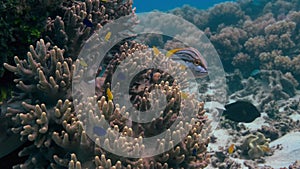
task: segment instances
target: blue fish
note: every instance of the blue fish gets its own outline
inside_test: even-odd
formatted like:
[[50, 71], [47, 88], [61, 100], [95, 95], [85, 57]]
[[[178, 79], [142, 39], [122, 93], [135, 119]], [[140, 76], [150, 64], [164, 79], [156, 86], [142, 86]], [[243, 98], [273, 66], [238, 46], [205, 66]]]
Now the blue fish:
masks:
[[101, 70], [99, 74], [98, 73], [98, 77], [102, 77], [106, 70], [106, 67], [105, 66], [101, 66]]
[[253, 77], [258, 75], [259, 73], [260, 75], [260, 70], [258, 69], [253, 70], [250, 74], [250, 76], [254, 76]]
[[103, 136], [107, 134], [107, 132], [104, 128], [96, 126], [94, 126], [93, 130], [93, 134], [94, 133], [99, 136]]
[[126, 79], [126, 75], [124, 73], [120, 72], [117, 76], [118, 79], [123, 81], [124, 80]]
[[167, 56], [167, 57], [171, 57], [174, 60], [178, 62], [182, 63], [188, 67], [192, 72], [196, 78], [200, 78], [204, 77], [208, 74], [207, 65], [206, 61], [197, 49], [190, 47], [186, 48], [179, 48], [168, 51]]
[[195, 147], [192, 152], [192, 153], [195, 157], [197, 155], [197, 151]]
[[83, 24], [87, 26], [88, 27], [93, 27], [93, 23], [91, 21], [86, 18], [83, 20]]

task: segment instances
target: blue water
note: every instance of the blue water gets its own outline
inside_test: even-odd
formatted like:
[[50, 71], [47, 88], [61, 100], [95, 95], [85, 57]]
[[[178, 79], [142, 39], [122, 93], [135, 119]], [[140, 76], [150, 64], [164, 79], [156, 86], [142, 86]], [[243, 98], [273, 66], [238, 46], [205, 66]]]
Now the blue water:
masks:
[[[182, 7], [184, 5], [189, 5], [195, 7], [199, 9], [206, 9], [211, 7], [219, 3], [229, 1], [229, 0], [135, 0], [133, 6], [136, 7], [136, 12], [148, 12], [154, 10], [165, 11], [173, 9], [178, 7]], [[230, 0], [232, 1], [234, 1], [235, 0]]]

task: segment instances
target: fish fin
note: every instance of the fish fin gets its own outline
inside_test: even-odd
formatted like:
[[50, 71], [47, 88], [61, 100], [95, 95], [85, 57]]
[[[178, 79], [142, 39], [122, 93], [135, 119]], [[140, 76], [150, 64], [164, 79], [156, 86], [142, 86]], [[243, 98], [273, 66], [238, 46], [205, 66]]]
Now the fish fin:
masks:
[[166, 54], [166, 57], [170, 57], [175, 53], [180, 50], [182, 50], [182, 48], [177, 48], [169, 50]]
[[160, 52], [159, 49], [155, 46], [152, 47], [153, 51], [153, 52], [155, 56], [159, 55]]

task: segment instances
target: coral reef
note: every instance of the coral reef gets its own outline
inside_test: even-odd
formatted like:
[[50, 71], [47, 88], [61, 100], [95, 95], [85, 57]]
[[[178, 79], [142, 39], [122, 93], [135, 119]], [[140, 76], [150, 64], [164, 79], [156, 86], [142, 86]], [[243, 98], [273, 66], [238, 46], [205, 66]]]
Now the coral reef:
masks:
[[[255, 152], [259, 152], [257, 156], [251, 153], [248, 155], [249, 149], [242, 151], [238, 149], [232, 154], [228, 154], [227, 147], [233, 142], [246, 141], [241, 139], [252, 133], [260, 132], [267, 138], [271, 138], [267, 142], [274, 141], [282, 137], [292, 131], [298, 131], [299, 123], [299, 84], [300, 80], [299, 71], [299, 31], [300, 17], [299, 13], [300, 7], [298, 1], [272, 0], [262, 0], [258, 1], [252, 0], [238, 0], [236, 3], [232, 2], [226, 2], [216, 5], [208, 10], [198, 10], [190, 6], [186, 6], [172, 10], [169, 12], [182, 17], [193, 23], [199, 28], [204, 31], [215, 47], [219, 54], [227, 74], [226, 78], [228, 87], [228, 100], [248, 100], [257, 106], [263, 117], [257, 119], [251, 124], [235, 123], [221, 119], [221, 124], [218, 130], [224, 134], [214, 138], [215, 143], [209, 146], [213, 147], [211, 167], [222, 168], [273, 168], [259, 163], [264, 163], [264, 155], [271, 155], [274, 147], [267, 147], [271, 152], [265, 153], [258, 148], [251, 149]], [[218, 19], [232, 15], [229, 19]], [[224, 136], [228, 140], [223, 140]]]
[[280, 71], [276, 70], [261, 70], [258, 76], [259, 81], [255, 80], [255, 78], [251, 77], [250, 77], [246, 80], [242, 80], [243, 87], [244, 88], [236, 92], [230, 96], [230, 99], [243, 99], [254, 100], [258, 103], [259, 103], [258, 107], [260, 107], [264, 112], [265, 104], [267, 104], [273, 100], [287, 99], [296, 95], [296, 88], [298, 87], [298, 83], [296, 79], [289, 73], [283, 74]]
[[[108, 53], [104, 60], [104, 66], [99, 68], [97, 74], [104, 73], [96, 79], [96, 95], [80, 102], [72, 97], [72, 82], [80, 82], [89, 71], [77, 57], [86, 40], [95, 32], [101, 29], [108, 23], [125, 15], [134, 14], [133, 4], [132, 0], [117, 0], [109, 1], [95, 0], [75, 1], [67, 0], [54, 2], [45, 0], [16, 2], [12, 0], [13, 4], [22, 3], [12, 7], [1, 1], [1, 11], [16, 11], [18, 15], [29, 14], [25, 19], [24, 25], [12, 15], [2, 14], [0, 26], [5, 34], [0, 41], [1, 51], [4, 57], [1, 57], [0, 64], [5, 62], [4, 67], [15, 75], [14, 80], [16, 86], [9, 101], [1, 103], [0, 121], [4, 119], [8, 123], [1, 125], [12, 130], [4, 134], [15, 134], [20, 136], [20, 140], [26, 142], [25, 148], [19, 152], [19, 156], [28, 159], [13, 168], [68, 168], [72, 169], [93, 168], [203, 168], [209, 165], [210, 155], [208, 146], [210, 139], [210, 123], [206, 115], [203, 102], [198, 101], [191, 95], [183, 97], [185, 86], [185, 72], [178, 69], [178, 64], [170, 64], [166, 57], [161, 62], [167, 72], [157, 69], [148, 69], [144, 66], [153, 62], [151, 49], [146, 45], [127, 39], [114, 46]], [[216, 99], [246, 100], [253, 101], [263, 115], [259, 120], [264, 124], [250, 131], [249, 126], [228, 121], [222, 122], [220, 128], [226, 128], [231, 138], [227, 138], [232, 142], [242, 142], [233, 153], [227, 152], [228, 142], [224, 142], [225, 146], [212, 153], [211, 166], [221, 168], [257, 168], [259, 163], [264, 163], [264, 156], [272, 154], [274, 147], [269, 147], [269, 143], [300, 127], [299, 117], [299, 106], [300, 58], [299, 50], [300, 42], [300, 6], [298, 0], [262, 0], [258, 2], [250, 0], [240, 0], [236, 2], [227, 2], [216, 5], [208, 10], [200, 10], [187, 6], [173, 10], [173, 14], [181, 16], [194, 24], [204, 32], [216, 48], [227, 71], [227, 80], [229, 96], [218, 90], [224, 83], [220, 80], [211, 85], [204, 78], [201, 82], [202, 86], [199, 90], [204, 93], [200, 98], [206, 101], [220, 101]], [[149, 157], [136, 158], [122, 157], [113, 153], [115, 149], [127, 155], [144, 155], [147, 148], [144, 139], [162, 133], [167, 132], [167, 138], [154, 141], [153, 149], [158, 152], [167, 147], [168, 151]], [[139, 67], [147, 69], [136, 75], [128, 90], [120, 83], [113, 85], [112, 80], [117, 69], [121, 68], [129, 75]], [[169, 41], [165, 44], [164, 37], [157, 35], [145, 35], [148, 43], [153, 41], [168, 50], [184, 45], [180, 42]], [[159, 117], [150, 122], [140, 124], [130, 120], [137, 111], [149, 111]], [[163, 104], [153, 98], [157, 91], [164, 93], [166, 98], [166, 108], [159, 112], [151, 110], [151, 107], [161, 107]], [[107, 139], [101, 136], [91, 127], [106, 122], [108, 122]], [[119, 91], [129, 91], [132, 108], [123, 106], [122, 95]], [[187, 28], [187, 33], [194, 38], [184, 39], [191, 43], [200, 35], [193, 34], [192, 29]], [[186, 131], [188, 131], [183, 140], [175, 144], [171, 141], [177, 139]], [[107, 89], [112, 89], [113, 99], [108, 97]], [[31, 45], [26, 56], [26, 48], [39, 38], [35, 46]], [[79, 98], [86, 91], [75, 90]], [[223, 136], [213, 138], [214, 142], [220, 142]], [[296, 162], [288, 168], [297, 168], [300, 162]], [[170, 125], [175, 125], [175, 132], [169, 129]], [[143, 58], [143, 63], [137, 62], [137, 58]], [[36, 25], [27, 24], [28, 19]], [[178, 74], [180, 78], [174, 79], [174, 74]], [[16, 48], [23, 43], [26, 47]], [[161, 18], [148, 18], [154, 21]], [[210, 64], [210, 70], [216, 68]], [[166, 24], [174, 21], [166, 20]], [[20, 27], [22, 31], [18, 29], [10, 27]], [[237, 160], [245, 160], [244, 164]], [[39, 15], [40, 11], [47, 11]], [[32, 18], [28, 16], [41, 16]], [[259, 70], [253, 74], [253, 70]], [[21, 34], [28, 36], [17, 36]], [[45, 26], [45, 30], [40, 29]]]

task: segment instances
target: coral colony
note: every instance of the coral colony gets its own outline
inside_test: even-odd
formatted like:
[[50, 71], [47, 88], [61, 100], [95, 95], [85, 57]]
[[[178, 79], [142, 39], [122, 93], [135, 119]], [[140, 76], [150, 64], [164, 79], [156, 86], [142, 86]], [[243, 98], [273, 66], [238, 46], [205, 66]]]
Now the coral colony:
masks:
[[[137, 58], [144, 58], [144, 62], [141, 66], [151, 64], [153, 54], [158, 57], [163, 57], [161, 52], [155, 47], [128, 39], [122, 41], [112, 48], [102, 66], [96, 69], [98, 77], [94, 80], [96, 87], [96, 95], [80, 103], [72, 97], [72, 82], [82, 81], [88, 63], [77, 58], [85, 43], [94, 32], [101, 29], [108, 23], [121, 17], [135, 13], [132, 0], [87, 0], [83, 1], [61, 0], [54, 4], [49, 1], [38, 1], [49, 7], [53, 7], [46, 22], [46, 26], [35, 45], [30, 45], [26, 56], [16, 56], [11, 59], [1, 58], [1, 62], [14, 61], [3, 64], [4, 68], [15, 75], [13, 82], [16, 84], [11, 97], [2, 87], [0, 121], [6, 120], [5, 125], [1, 123], [1, 133], [3, 127], [7, 130], [0, 134], [3, 138], [14, 135], [24, 144], [18, 154], [21, 160], [14, 164], [13, 169], [49, 168], [58, 169], [66, 168], [73, 169], [89, 168], [110, 169], [136, 168], [141, 169], [163, 169], [172, 168], [197, 169], [209, 166], [217, 168], [258, 168], [259, 163], [265, 168], [271, 167], [263, 165], [267, 156], [271, 156], [281, 147], [270, 147], [271, 142], [292, 131], [299, 131], [300, 122], [291, 118], [299, 113], [300, 107], [299, 100], [296, 96], [299, 89], [300, 73], [300, 3], [296, 0], [286, 1], [282, 0], [260, 1], [243, 0], [219, 4], [207, 10], [200, 10], [187, 6], [173, 10], [171, 13], [182, 17], [196, 25], [199, 29], [203, 30], [218, 52], [227, 74], [229, 97], [219, 92], [215, 84], [210, 88], [216, 90], [208, 92], [208, 82], [202, 80], [199, 91], [203, 91], [202, 100], [208, 101], [218, 101], [214, 95], [222, 95], [221, 99], [242, 100], [238, 103], [250, 104], [254, 113], [242, 106], [230, 111], [232, 118], [221, 118], [219, 128], [224, 129], [232, 136], [226, 146], [211, 151], [207, 145], [217, 143], [223, 136], [210, 135], [211, 129], [207, 114], [214, 111], [205, 108], [205, 103], [183, 92], [177, 82], [186, 82], [184, 71], [189, 65], [170, 64], [167, 70], [174, 70], [183, 79], [175, 79], [165, 72], [151, 69], [137, 75], [128, 89], [131, 102], [137, 110], [144, 111], [160, 104], [156, 99], [152, 100], [152, 91], [159, 90], [166, 94], [167, 107], [161, 112], [153, 112], [160, 116], [148, 123], [139, 124], [128, 120], [128, 112], [115, 101], [120, 97], [120, 93], [114, 93], [110, 85], [112, 77], [118, 64], [126, 59], [122, 66], [129, 68], [125, 74], [120, 73], [114, 76], [122, 80], [126, 79], [126, 73], [133, 73]], [[167, 132], [166, 138], [157, 140], [153, 148], [157, 151], [169, 147], [166, 152], [149, 157], [133, 158], [119, 156], [108, 150], [117, 149], [126, 154], [143, 154], [145, 149], [143, 139], [160, 133], [162, 131]], [[265, 123], [257, 128], [250, 130], [244, 122], [253, 122], [263, 119]], [[191, 48], [183, 48], [175, 51], [185, 56], [193, 57], [198, 54], [191, 53]], [[205, 74], [210, 73], [210, 67], [201, 59], [197, 64]], [[175, 42], [164, 44], [165, 49], [170, 50], [180, 47]], [[189, 132], [179, 143], [174, 145], [173, 140], [180, 137], [183, 131]], [[109, 125], [108, 131], [97, 124], [102, 121], [107, 121]], [[242, 108], [246, 112], [242, 120], [236, 118]], [[175, 126], [175, 131], [171, 132], [169, 128], [179, 116], [179, 121]], [[108, 42], [113, 35], [109, 31], [104, 38]], [[84, 129], [85, 124], [96, 124], [91, 129]], [[300, 164], [296, 161], [290, 168], [299, 168]], [[97, 103], [97, 110], [91, 106], [93, 101]], [[86, 91], [76, 91], [79, 97]], [[232, 159], [244, 159], [244, 164]], [[106, 135], [110, 136], [109, 140], [101, 140]], [[136, 138], [129, 141], [126, 136]], [[106, 149], [99, 146], [102, 141]], [[120, 84], [114, 88], [123, 89]], [[193, 112], [182, 117], [185, 112]], [[92, 137], [87, 133], [93, 133]]]

